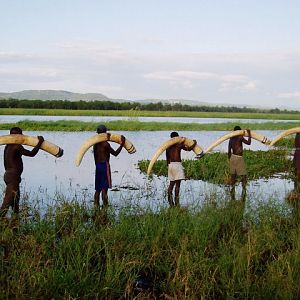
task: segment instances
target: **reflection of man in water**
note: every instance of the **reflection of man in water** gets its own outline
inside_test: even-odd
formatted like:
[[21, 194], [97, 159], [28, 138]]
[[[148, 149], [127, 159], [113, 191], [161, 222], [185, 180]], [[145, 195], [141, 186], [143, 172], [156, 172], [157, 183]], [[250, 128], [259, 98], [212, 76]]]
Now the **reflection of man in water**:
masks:
[[300, 192], [299, 190], [300, 174], [300, 133], [297, 133], [295, 137], [295, 149], [293, 161], [294, 166], [295, 182], [295, 191]]
[[[230, 183], [232, 185], [232, 189], [231, 191], [233, 196], [234, 196], [235, 188], [235, 184], [237, 179], [237, 175], [242, 177], [242, 183], [243, 193], [244, 195], [246, 191], [247, 175], [245, 162], [243, 156], [243, 143], [249, 145], [251, 144], [251, 141], [250, 130], [247, 129], [248, 134], [249, 136], [247, 141], [243, 136], [238, 136], [230, 138], [228, 146], [228, 157], [230, 161], [230, 176], [231, 174]], [[236, 126], [235, 125], [234, 130], [241, 130], [240, 126]]]
[[[44, 140], [43, 136], [38, 136], [39, 141], [37, 145], [30, 151], [25, 149], [22, 145], [16, 144], [10, 144], [5, 146], [4, 153], [4, 165], [5, 169], [4, 180], [6, 184], [6, 189], [4, 199], [1, 207], [0, 214], [1, 216], [5, 216], [9, 208], [12, 207], [14, 213], [19, 214], [19, 206], [20, 192], [19, 185], [21, 181], [21, 175], [23, 171], [23, 166], [22, 155], [26, 156], [33, 157], [37, 154]], [[10, 130], [10, 134], [22, 134], [22, 130], [18, 127], [14, 127]]]
[[[190, 151], [194, 148], [197, 142], [194, 139], [194, 143], [191, 147], [187, 147], [183, 144], [176, 144], [170, 147], [166, 151], [166, 156], [168, 167], [168, 175], [170, 182], [168, 190], [168, 201], [170, 206], [179, 205], [179, 196], [181, 180], [184, 180], [185, 178], [184, 170], [181, 161], [181, 150]], [[171, 132], [171, 138], [179, 136], [178, 132]], [[173, 189], [175, 185], [175, 203], [173, 200]]]
[[[108, 206], [108, 199], [107, 192], [109, 187], [110, 189], [112, 185], [111, 182], [111, 174], [109, 161], [110, 159], [110, 154], [116, 156], [120, 153], [125, 142], [125, 137], [121, 135], [121, 143], [118, 149], [114, 150], [107, 141], [95, 144], [93, 148], [95, 164], [96, 168], [95, 177], [95, 190], [94, 201], [95, 207], [99, 207], [99, 200], [100, 192], [102, 195], [103, 208]], [[97, 128], [97, 132], [98, 134], [107, 132], [107, 129], [105, 125], [99, 125]]]

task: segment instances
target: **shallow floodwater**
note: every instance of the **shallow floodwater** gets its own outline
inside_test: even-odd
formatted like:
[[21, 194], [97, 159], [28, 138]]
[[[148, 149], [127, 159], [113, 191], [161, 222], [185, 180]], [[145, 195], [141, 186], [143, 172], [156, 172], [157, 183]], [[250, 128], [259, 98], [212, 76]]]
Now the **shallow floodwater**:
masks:
[[197, 123], [201, 124], [224, 123], [232, 122], [245, 123], [254, 123], [277, 122], [300, 122], [297, 120], [286, 120], [250, 119], [216, 118], [212, 118], [172, 117], [138, 117], [116, 116], [50, 116], [28, 115], [0, 115], [0, 123], [15, 123], [21, 121], [27, 120], [32, 121], [54, 121], [67, 120], [89, 122], [99, 122], [97, 123], [105, 122], [123, 120], [138, 120], [142, 122], [163, 122], [186, 123]]
[[[45, 206], [51, 205], [60, 199], [69, 201], [73, 199], [86, 202], [92, 206], [94, 190], [94, 164], [92, 150], [87, 151], [79, 167], [74, 166], [75, 157], [82, 143], [89, 137], [95, 134], [94, 132], [41, 132], [45, 139], [58, 145], [65, 150], [62, 158], [57, 158], [41, 150], [35, 158], [23, 157], [24, 171], [22, 175], [21, 190], [21, 196], [31, 202], [37, 201]], [[119, 133], [125, 135], [135, 146], [138, 151], [130, 156], [124, 148], [118, 157], [111, 157], [111, 167], [113, 187], [109, 192], [109, 203], [116, 207], [131, 205], [157, 207], [167, 205], [166, 194], [168, 183], [168, 178], [155, 176], [149, 180], [146, 175], [141, 173], [137, 166], [138, 161], [144, 159], [150, 159], [160, 144], [169, 138], [170, 131], [141, 131], [135, 132], [128, 131]], [[224, 187], [197, 180], [185, 180], [181, 186], [180, 201], [182, 205], [197, 205], [212, 199], [225, 199], [229, 195]], [[290, 181], [277, 178], [266, 180], [261, 180], [249, 182], [247, 190], [247, 198], [253, 202], [267, 201], [270, 199], [283, 200], [288, 192], [292, 190], [294, 184]], [[227, 132], [217, 131], [185, 131], [184, 136], [197, 140], [199, 145], [204, 148]], [[0, 176], [0, 186], [4, 191], [5, 185], [3, 179], [4, 170], [3, 163], [3, 155], [4, 145], [0, 151]], [[268, 150], [267, 146], [253, 140], [252, 145], [244, 148], [255, 150]], [[271, 139], [277, 135], [279, 131], [258, 131]], [[194, 159], [194, 152], [183, 152], [182, 158]], [[217, 146], [216, 151], [227, 151], [227, 142]], [[35, 136], [41, 133], [28, 131], [23, 134]], [[237, 199], [241, 192], [240, 184], [237, 188]], [[116, 143], [111, 143], [113, 148], [119, 147]], [[1, 136], [9, 132], [1, 130]], [[165, 159], [164, 155], [160, 158]]]

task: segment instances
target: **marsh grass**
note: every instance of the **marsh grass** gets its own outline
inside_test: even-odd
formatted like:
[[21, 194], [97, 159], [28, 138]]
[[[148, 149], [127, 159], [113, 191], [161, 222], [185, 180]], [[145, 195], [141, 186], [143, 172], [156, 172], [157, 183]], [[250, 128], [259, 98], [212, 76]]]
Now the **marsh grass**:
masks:
[[[140, 122], [136, 116], [127, 120], [122, 120], [106, 122], [104, 123], [110, 130], [135, 131], [160, 131], [167, 130], [190, 131], [232, 131], [236, 123], [231, 122], [211, 124], [188, 123], [168, 122]], [[64, 131], [68, 132], [81, 131], [93, 131], [98, 124], [97, 122], [70, 121], [59, 120], [61, 121], [33, 121], [25, 120], [14, 123], [6, 123], [0, 124], [0, 130], [8, 130], [14, 126], [18, 126], [24, 130], [37, 131]], [[267, 122], [265, 123], [243, 123], [243, 128], [249, 128], [252, 130], [285, 130], [296, 126], [294, 122]]]
[[[248, 150], [244, 150], [244, 156], [247, 167], [247, 175], [249, 180], [255, 180], [263, 178], [269, 178], [280, 173], [286, 173], [286, 176], [292, 176], [292, 163], [288, 156], [290, 151], [286, 150], [253, 151]], [[197, 160], [183, 160], [183, 164], [185, 171], [186, 177], [190, 179], [196, 179], [219, 184], [225, 184], [228, 182], [229, 174], [229, 163], [227, 153], [216, 152], [214, 153], [208, 154]], [[152, 170], [153, 174], [160, 176], [167, 176], [167, 165], [165, 160], [158, 160], [154, 165]], [[146, 173], [149, 164], [149, 160], [143, 160], [138, 162], [138, 166], [142, 172]]]
[[30, 115], [75, 116], [125, 116], [137, 118], [140, 117], [184, 117], [207, 118], [223, 118], [246, 119], [259, 119], [282, 120], [300, 120], [300, 113], [258, 113], [247, 113], [225, 112], [200, 112], [178, 111], [154, 111], [132, 110], [83, 110], [61, 109], [36, 109], [14, 108], [0, 108], [0, 115]]
[[178, 208], [162, 209], [158, 212], [145, 209], [132, 210], [123, 208], [117, 219], [113, 210], [95, 212], [78, 203], [61, 203], [42, 219], [25, 221], [23, 217], [17, 222], [10, 220], [1, 223], [1, 240], [6, 242], [9, 252], [6, 258], [0, 258], [0, 299], [7, 299], [151, 299], [249, 299], [297, 299], [300, 294], [299, 266], [300, 260], [299, 211], [295, 209], [291, 214], [282, 214], [282, 207], [271, 202], [260, 207], [257, 211], [245, 213], [245, 203], [240, 201], [225, 202], [220, 199], [219, 205], [207, 205], [191, 210]]

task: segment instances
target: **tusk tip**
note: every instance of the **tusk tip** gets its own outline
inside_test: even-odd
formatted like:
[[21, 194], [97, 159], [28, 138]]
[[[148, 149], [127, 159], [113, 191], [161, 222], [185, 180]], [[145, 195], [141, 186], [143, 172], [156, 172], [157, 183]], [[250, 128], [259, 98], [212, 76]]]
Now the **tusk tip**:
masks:
[[57, 154], [55, 156], [58, 158], [63, 156], [64, 152], [65, 151], [61, 148], [59, 148], [59, 150]]
[[202, 152], [196, 155], [196, 159], [198, 159], [202, 158], [205, 154], [205, 153], [203, 150]]

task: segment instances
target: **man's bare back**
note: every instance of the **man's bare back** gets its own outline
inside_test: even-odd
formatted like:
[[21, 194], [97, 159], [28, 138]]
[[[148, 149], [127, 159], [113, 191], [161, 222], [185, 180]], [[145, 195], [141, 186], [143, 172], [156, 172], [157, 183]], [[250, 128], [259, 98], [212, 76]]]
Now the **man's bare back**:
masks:
[[248, 130], [249, 137], [247, 141], [243, 136], [238, 136], [230, 138], [228, 146], [228, 156], [230, 159], [231, 154], [242, 156], [243, 154], [243, 143], [249, 145], [251, 144], [251, 140], [250, 131]]
[[171, 162], [181, 162], [181, 150], [185, 148], [183, 144], [175, 144], [166, 150], [167, 165], [168, 164]]
[[106, 142], [102, 142], [95, 144], [93, 148], [94, 156], [95, 163], [104, 162], [109, 162], [110, 160], [110, 154], [117, 156], [120, 152], [125, 143], [125, 137], [123, 136], [121, 136], [121, 143], [118, 149], [116, 150], [113, 149], [107, 141]]

